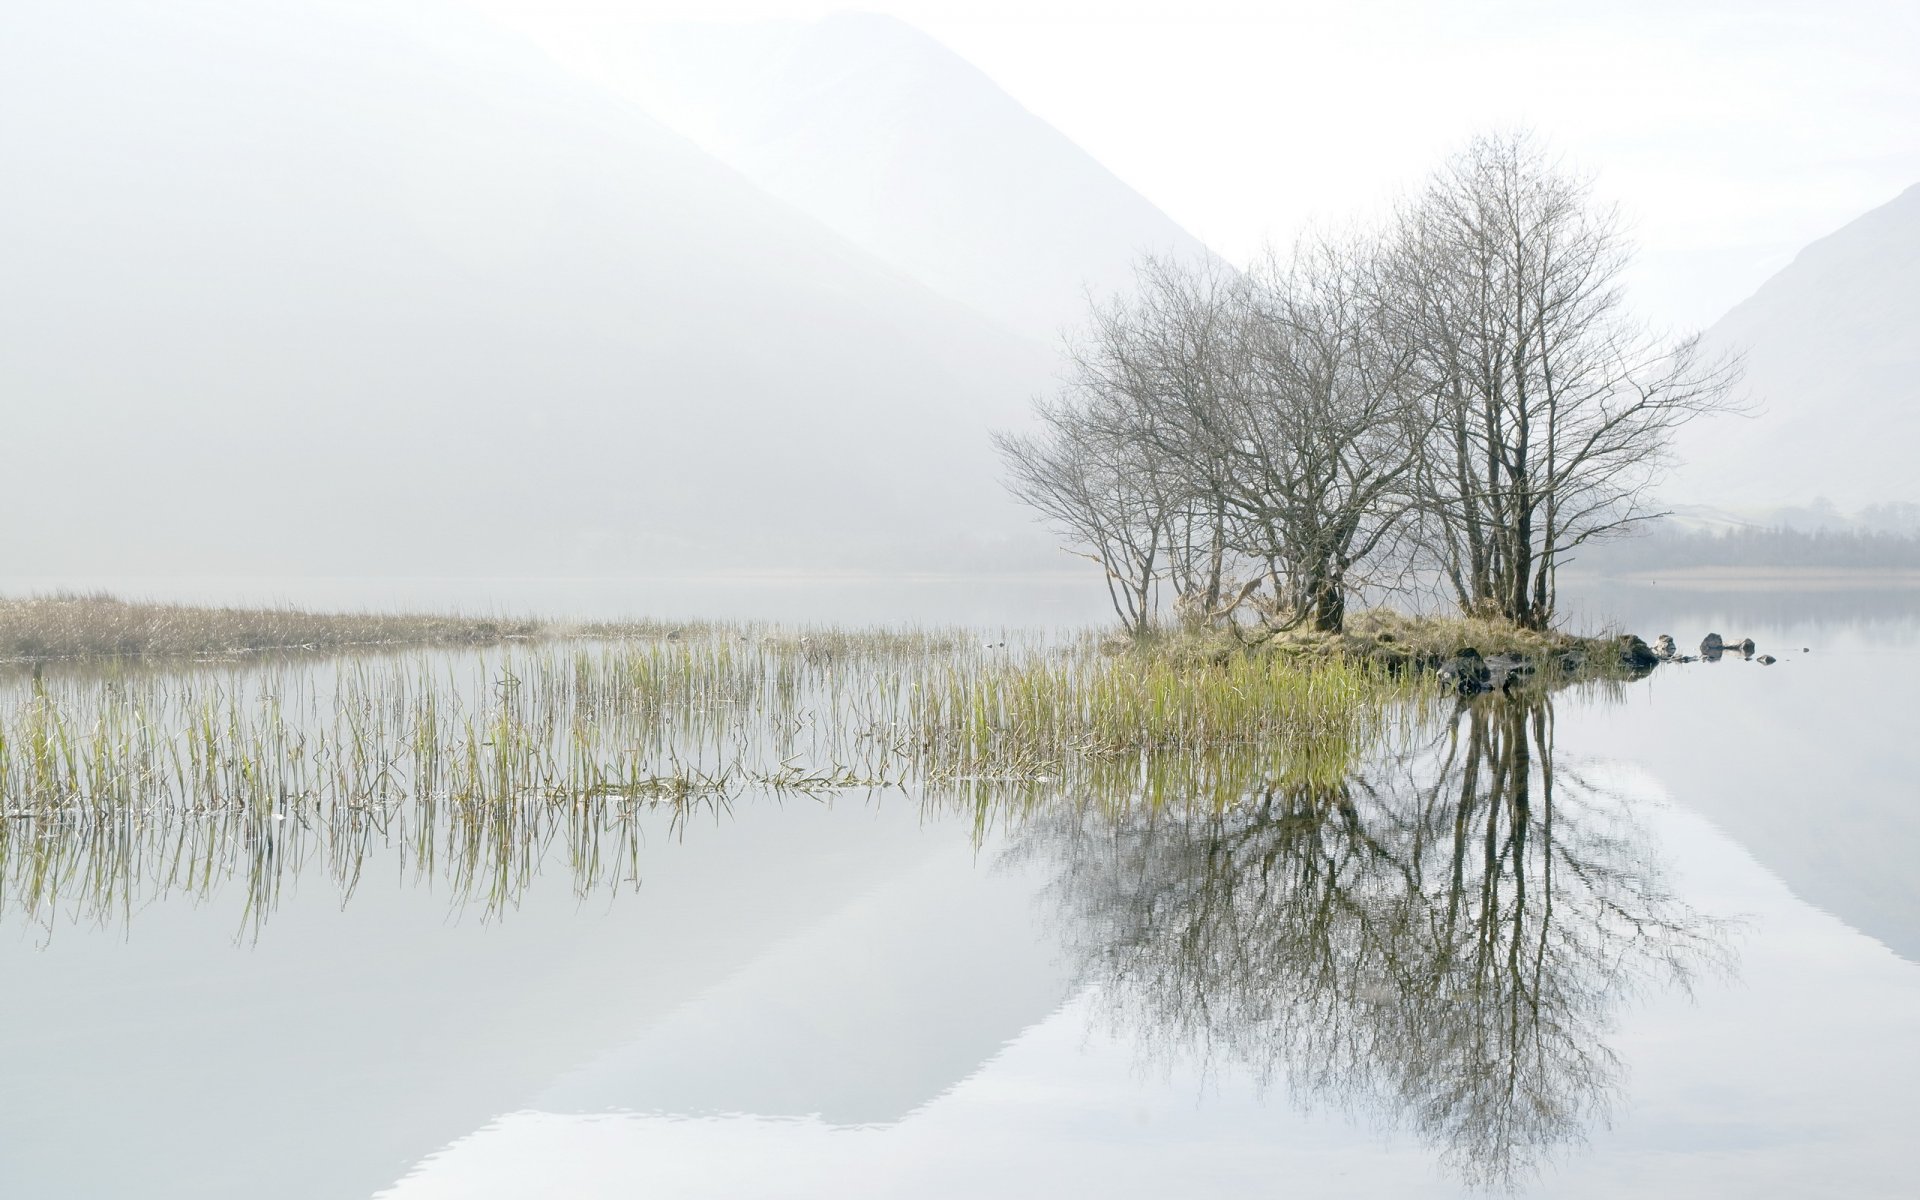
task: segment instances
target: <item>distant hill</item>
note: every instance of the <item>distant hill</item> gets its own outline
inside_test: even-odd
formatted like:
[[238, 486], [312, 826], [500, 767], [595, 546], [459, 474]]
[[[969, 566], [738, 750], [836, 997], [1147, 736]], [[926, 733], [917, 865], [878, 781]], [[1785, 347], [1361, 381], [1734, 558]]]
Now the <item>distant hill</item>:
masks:
[[9, 5], [0, 16], [0, 226], [8, 232], [0, 290], [0, 400], [8, 465], [0, 492], [0, 552], [7, 574], [607, 574], [717, 567], [972, 569], [1032, 561], [1052, 547], [998, 489], [987, 430], [1017, 419], [1052, 376], [1052, 352], [904, 276], [525, 43], [450, 8], [261, 0], [182, 0], [168, 4]]
[[1806, 505], [1823, 496], [1843, 510], [1920, 500], [1920, 474], [1915, 457], [1920, 441], [1920, 185], [1805, 248], [1792, 262], [1708, 331], [1711, 343], [1747, 354], [1747, 387], [1763, 411], [1753, 419], [1717, 418], [1687, 431], [1682, 448], [1687, 461], [1668, 490], [1675, 498], [1746, 510]]
[[889, 17], [850, 13], [815, 22], [628, 27], [565, 53], [590, 56], [608, 82], [774, 195], [815, 217], [895, 268], [1027, 335], [1046, 341], [1084, 317], [1086, 288], [1105, 294], [1128, 286], [1134, 257], [1144, 251], [1196, 258], [1209, 254], [1191, 235], [1054, 128], [1030, 113], [977, 69], [920, 31]]
[[1626, 574], [1678, 569], [1711, 567], [1813, 569], [1876, 572], [1920, 572], [1920, 535], [1881, 531], [1804, 529], [1790, 526], [1717, 528], [1667, 519], [1643, 528], [1641, 536], [1630, 539], [1596, 542], [1583, 546], [1567, 565], [1577, 571], [1607, 574]]

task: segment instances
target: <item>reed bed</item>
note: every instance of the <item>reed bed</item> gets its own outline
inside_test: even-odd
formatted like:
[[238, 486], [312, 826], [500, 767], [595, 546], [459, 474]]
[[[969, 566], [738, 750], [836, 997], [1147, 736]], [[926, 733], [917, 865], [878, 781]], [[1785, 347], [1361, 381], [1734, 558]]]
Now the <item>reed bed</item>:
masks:
[[1334, 781], [1344, 776], [1380, 730], [1393, 702], [1413, 693], [1413, 685], [1368, 665], [1337, 660], [1303, 665], [1264, 655], [1237, 655], [1198, 668], [1152, 653], [1107, 657], [1084, 654], [1006, 664], [993, 669], [951, 670], [921, 684], [914, 694], [912, 722], [922, 775], [929, 778], [1016, 778], [1094, 770], [1110, 783], [1116, 762], [1150, 782], [1175, 765], [1170, 782], [1184, 788], [1207, 784], [1217, 793], [1223, 776], [1301, 782]]
[[1359, 663], [1294, 663], [1257, 653], [1198, 666], [1147, 650], [1112, 656], [1089, 644], [993, 639], [944, 631], [828, 634], [731, 625], [588, 643], [543, 642], [394, 655], [274, 660], [163, 671], [137, 663], [18, 677], [0, 684], [0, 902], [45, 921], [66, 902], [100, 921], [155, 893], [244, 877], [249, 914], [271, 912], [282, 881], [317, 857], [344, 891], [357, 884], [355, 845], [403, 844], [409, 866], [497, 912], [559, 855], [582, 888], [636, 876], [642, 830], [696, 811], [722, 811], [749, 793], [829, 798], [904, 788], [923, 798], [1030, 805], [1080, 795], [1115, 804], [1160, 804], [1202, 796], [1223, 806], [1282, 787], [1335, 784], [1363, 757], [1415, 685]]

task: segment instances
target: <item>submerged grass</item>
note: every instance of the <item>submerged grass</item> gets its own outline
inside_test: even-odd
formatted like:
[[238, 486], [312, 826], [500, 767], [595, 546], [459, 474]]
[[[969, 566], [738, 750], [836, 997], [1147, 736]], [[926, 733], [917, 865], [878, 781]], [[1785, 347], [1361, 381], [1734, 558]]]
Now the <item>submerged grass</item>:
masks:
[[[398, 841], [412, 866], [498, 911], [560, 850], [581, 886], [636, 879], [635, 856], [649, 824], [728, 806], [747, 793], [823, 798], [903, 787], [925, 800], [974, 806], [982, 820], [1064, 801], [1117, 808], [1264, 803], [1276, 796], [1332, 795], [1399, 725], [1442, 701], [1425, 676], [1355, 654], [1166, 637], [1124, 645], [993, 638], [955, 631], [848, 631], [632, 624], [588, 642], [536, 641], [425, 652], [208, 663], [184, 671], [123, 659], [0, 679], [0, 902], [43, 919], [80, 894], [100, 919], [158, 891], [244, 875], [249, 913], [265, 914], [306, 846]], [[328, 862], [344, 890], [358, 878], [351, 854]], [[1411, 643], [1392, 627], [1361, 625], [1385, 645]], [[1453, 630], [1431, 636], [1452, 652]]]

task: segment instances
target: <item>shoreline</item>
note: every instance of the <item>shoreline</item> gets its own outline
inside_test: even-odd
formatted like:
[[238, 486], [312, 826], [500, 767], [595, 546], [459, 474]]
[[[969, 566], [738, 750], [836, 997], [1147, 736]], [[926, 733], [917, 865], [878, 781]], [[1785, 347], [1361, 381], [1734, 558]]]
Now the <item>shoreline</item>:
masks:
[[1593, 574], [1568, 572], [1561, 577], [1563, 585], [1621, 584], [1641, 587], [1662, 586], [1692, 590], [1749, 590], [1784, 586], [1811, 591], [1837, 591], [1870, 589], [1920, 589], [1920, 570], [1822, 567], [1774, 567], [1696, 566], [1621, 573]]

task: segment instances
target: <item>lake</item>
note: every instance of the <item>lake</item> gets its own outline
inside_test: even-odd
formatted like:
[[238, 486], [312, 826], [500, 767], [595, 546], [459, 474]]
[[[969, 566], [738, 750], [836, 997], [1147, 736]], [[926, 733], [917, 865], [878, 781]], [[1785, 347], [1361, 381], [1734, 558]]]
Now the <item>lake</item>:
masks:
[[[665, 647], [642, 668], [609, 650], [534, 649], [7, 676], [7, 705], [45, 698], [75, 718], [34, 757], [17, 718], [6, 771], [141, 797], [115, 812], [8, 814], [0, 890], [1, 1195], [28, 1197], [558, 1197], [1387, 1196], [1910, 1196], [1920, 1054], [1919, 593], [1591, 587], [1569, 602], [1579, 621], [1653, 634], [1750, 636], [1782, 661], [1671, 665], [1630, 684], [1570, 687], [1546, 700], [1417, 703], [1385, 725], [1337, 785], [1280, 782], [1258, 759], [1141, 764], [1091, 775], [900, 770], [921, 751], [889, 742], [909, 684], [886, 683], [890, 653], [732, 635], [687, 675]], [[991, 598], [992, 630], [1056, 619], [1053, 591]], [[138, 723], [172, 734], [207, 720], [204, 745], [251, 749], [172, 758]], [[978, 632], [967, 654], [1045, 653], [1052, 640]], [[531, 814], [502, 797], [540, 788], [568, 798]], [[466, 757], [421, 749], [422, 720]], [[990, 609], [977, 591], [947, 607], [969, 620]], [[546, 765], [522, 779], [506, 747]], [[204, 800], [253, 796], [244, 812]]]

